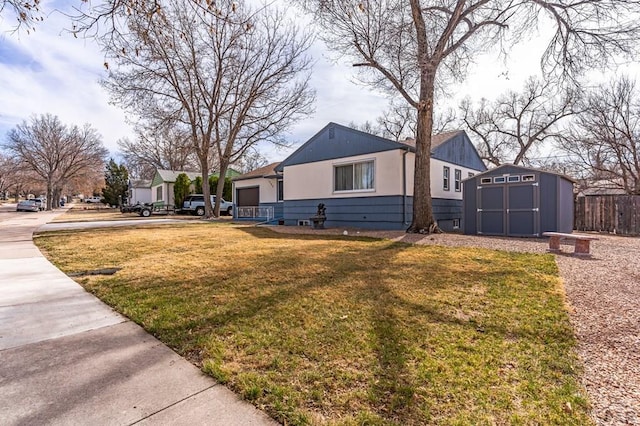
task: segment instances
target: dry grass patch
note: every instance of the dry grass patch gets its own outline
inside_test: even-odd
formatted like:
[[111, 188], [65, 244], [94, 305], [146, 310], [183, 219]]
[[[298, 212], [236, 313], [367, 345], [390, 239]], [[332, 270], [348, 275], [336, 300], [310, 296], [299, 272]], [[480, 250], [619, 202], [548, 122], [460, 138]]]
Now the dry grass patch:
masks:
[[189, 215], [180, 215], [176, 214], [168, 215], [153, 215], [148, 218], [143, 218], [134, 213], [121, 213], [118, 208], [112, 208], [101, 205], [101, 206], [90, 204], [77, 204], [62, 215], [55, 218], [52, 222], [77, 222], [100, 221], [110, 221], [143, 219], [164, 218], [191, 220], [196, 220], [200, 218]]
[[236, 227], [222, 224], [196, 224], [174, 228], [170, 226], [40, 235], [36, 242], [52, 260], [67, 273], [111, 267], [123, 268], [111, 277], [90, 276], [77, 279], [87, 289], [135, 321], [219, 380], [282, 422], [289, 424], [577, 424], [590, 424], [585, 396], [577, 381], [579, 370], [574, 350], [575, 341], [564, 306], [563, 294], [553, 256], [518, 254], [476, 249], [414, 246], [364, 238], [277, 234], [265, 228]]

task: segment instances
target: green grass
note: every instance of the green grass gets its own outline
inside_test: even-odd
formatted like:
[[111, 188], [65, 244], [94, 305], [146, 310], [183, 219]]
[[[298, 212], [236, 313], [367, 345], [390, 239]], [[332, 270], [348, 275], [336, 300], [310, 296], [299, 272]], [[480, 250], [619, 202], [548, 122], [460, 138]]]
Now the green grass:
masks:
[[226, 224], [188, 224], [178, 227], [101, 230], [43, 235], [35, 241], [62, 270], [68, 273], [118, 266], [124, 268], [114, 276], [77, 278], [82, 285], [245, 398], [285, 424], [391, 425], [590, 424], [586, 396], [578, 381], [580, 370], [574, 350], [575, 342], [553, 256], [520, 254], [477, 249], [413, 246], [366, 238], [286, 235], [261, 228], [241, 228]]

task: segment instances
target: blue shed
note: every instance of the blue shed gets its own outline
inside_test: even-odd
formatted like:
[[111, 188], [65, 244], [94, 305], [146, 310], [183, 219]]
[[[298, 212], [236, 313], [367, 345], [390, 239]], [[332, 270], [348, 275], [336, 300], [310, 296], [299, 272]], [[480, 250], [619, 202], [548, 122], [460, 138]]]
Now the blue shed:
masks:
[[463, 183], [463, 230], [465, 234], [475, 234], [522, 237], [538, 237], [544, 232], [559, 232], [570, 233], [573, 229], [574, 206], [573, 191], [574, 180], [564, 175], [542, 170], [507, 164], [503, 165], [466, 179]]

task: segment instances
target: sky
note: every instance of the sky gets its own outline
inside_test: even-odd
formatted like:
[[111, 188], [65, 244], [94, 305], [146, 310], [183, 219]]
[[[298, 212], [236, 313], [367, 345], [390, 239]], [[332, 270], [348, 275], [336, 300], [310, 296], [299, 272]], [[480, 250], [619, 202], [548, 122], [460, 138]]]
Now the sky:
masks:
[[[117, 141], [122, 138], [134, 138], [132, 127], [127, 121], [127, 114], [115, 106], [109, 104], [109, 95], [98, 83], [106, 74], [103, 55], [94, 40], [75, 38], [62, 30], [69, 27], [69, 18], [53, 12], [29, 34], [22, 30], [18, 33], [8, 31], [12, 26], [12, 20], [0, 18], [0, 144], [5, 140], [7, 132], [33, 115], [49, 113], [58, 116], [63, 123], [81, 125], [89, 122], [102, 136], [105, 145], [117, 159]], [[372, 122], [386, 110], [388, 100], [384, 95], [354, 82], [354, 69], [348, 61], [335, 63], [329, 59], [328, 51], [320, 41], [310, 49], [315, 62], [311, 83], [316, 91], [317, 99], [314, 114], [298, 123], [286, 137], [293, 147], [278, 151], [263, 147], [262, 153], [269, 161], [280, 161], [331, 121], [342, 124]], [[498, 60], [495, 53], [481, 55], [470, 69], [466, 81], [451, 87], [448, 104], [454, 108], [465, 95], [477, 100], [483, 97], [492, 99], [509, 89], [519, 91], [528, 76], [539, 73], [539, 57], [543, 47], [538, 36], [524, 41], [511, 50], [508, 63]]]

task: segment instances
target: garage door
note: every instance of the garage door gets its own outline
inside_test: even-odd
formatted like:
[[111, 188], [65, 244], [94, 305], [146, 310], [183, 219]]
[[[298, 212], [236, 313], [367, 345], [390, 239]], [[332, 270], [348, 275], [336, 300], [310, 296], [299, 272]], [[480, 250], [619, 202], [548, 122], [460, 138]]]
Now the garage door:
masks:
[[255, 207], [259, 206], [259, 187], [252, 187], [248, 188], [242, 188], [236, 189], [236, 205], [239, 207]]

